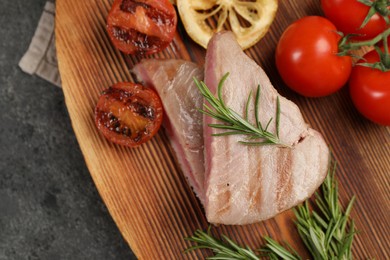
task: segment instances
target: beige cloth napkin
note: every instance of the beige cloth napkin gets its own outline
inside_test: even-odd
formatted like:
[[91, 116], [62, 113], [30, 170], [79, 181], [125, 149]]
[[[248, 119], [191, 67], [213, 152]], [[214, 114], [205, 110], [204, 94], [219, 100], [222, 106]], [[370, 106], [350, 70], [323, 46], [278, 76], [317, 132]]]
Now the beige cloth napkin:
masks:
[[60, 87], [61, 83], [57, 62], [54, 34], [55, 10], [55, 4], [51, 2], [47, 2], [32, 40], [27, 51], [19, 62], [19, 67], [25, 72], [31, 75], [37, 75], [50, 82]]

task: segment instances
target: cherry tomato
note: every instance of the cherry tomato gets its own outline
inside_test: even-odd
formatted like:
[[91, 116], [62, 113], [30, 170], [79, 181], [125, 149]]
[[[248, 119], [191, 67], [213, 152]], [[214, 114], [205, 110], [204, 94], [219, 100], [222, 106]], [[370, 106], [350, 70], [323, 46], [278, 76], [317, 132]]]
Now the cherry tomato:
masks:
[[177, 18], [175, 10], [172, 4], [167, 0], [115, 0], [109, 13], [107, 20], [107, 30], [111, 40], [117, 49], [127, 54], [149, 54], [158, 52], [167, 47], [174, 37], [177, 23]]
[[[390, 126], [390, 71], [384, 72], [380, 70], [356, 65], [352, 71], [349, 83], [351, 97], [356, 107], [360, 113], [373, 122], [384, 125]], [[378, 62], [379, 60], [379, 54], [374, 50], [364, 55], [365, 62], [369, 63]]]
[[149, 88], [146, 88], [139, 84], [127, 82], [118, 83], [104, 91], [98, 101], [95, 111], [95, 123], [97, 127], [106, 138], [114, 143], [131, 147], [135, 147], [151, 139], [157, 132], [161, 125], [163, 116], [163, 110], [161, 101], [155, 91]]
[[349, 77], [352, 66], [351, 58], [347, 56], [338, 56], [338, 43], [341, 38], [336, 32], [335, 26], [328, 20], [324, 18], [316, 16], [307, 16], [293, 23], [285, 30], [280, 39], [276, 49], [276, 65], [279, 72], [286, 85], [303, 96], [312, 97], [319, 97], [328, 95], [333, 93], [345, 85]]
[[361, 29], [360, 28], [367, 15], [369, 11], [370, 7], [355, 0], [321, 0], [321, 5], [326, 17], [335, 24], [338, 30], [346, 34], [361, 34], [361, 36], [354, 37], [351, 39], [358, 40], [365, 40], [370, 39], [374, 37], [385, 30], [387, 26], [385, 21], [383, 17], [378, 14], [374, 14], [370, 19], [368, 23]]

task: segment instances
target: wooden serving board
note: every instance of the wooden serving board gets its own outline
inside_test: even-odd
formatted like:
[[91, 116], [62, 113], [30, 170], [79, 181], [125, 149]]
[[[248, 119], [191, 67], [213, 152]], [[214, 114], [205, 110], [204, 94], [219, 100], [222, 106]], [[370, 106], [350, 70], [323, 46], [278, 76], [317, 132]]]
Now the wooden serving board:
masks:
[[[199, 250], [184, 255], [183, 251], [191, 244], [182, 239], [191, 235], [197, 228], [206, 229], [208, 225], [201, 206], [188, 185], [175, 159], [175, 155], [163, 130], [151, 141], [136, 149], [125, 148], [108, 142], [98, 133], [93, 120], [93, 111], [99, 95], [102, 90], [119, 81], [133, 81], [129, 69], [143, 58], [139, 56], [124, 56], [112, 46], [105, 29], [105, 22], [112, 0], [57, 0], [56, 37], [58, 57], [66, 103], [77, 138], [89, 169], [98, 190], [123, 236], [130, 245], [136, 256], [142, 259], [201, 259], [211, 255], [207, 250]], [[337, 175], [340, 183], [340, 197], [343, 207], [355, 193], [358, 200], [352, 212], [359, 233], [354, 243], [353, 254], [356, 259], [374, 258], [379, 259], [390, 259], [390, 189], [390, 134], [389, 129], [372, 123], [361, 117], [353, 106], [346, 87], [332, 96], [314, 99], [300, 97], [285, 87], [277, 73], [274, 62], [274, 52], [278, 39], [285, 28], [295, 20], [306, 15], [321, 15], [319, 0], [279, 0], [279, 10], [269, 33], [255, 46], [247, 50], [247, 54], [263, 67], [280, 93], [295, 102], [300, 107], [307, 122], [322, 133], [330, 146], [338, 163]], [[214, 234], [225, 234], [242, 245], [258, 248], [264, 243], [262, 236], [268, 235], [279, 241], [287, 241], [303, 255], [307, 254], [293, 224], [294, 216], [291, 210], [272, 219], [257, 224], [242, 226], [220, 226], [213, 229]], [[203, 64], [205, 51], [190, 40], [179, 21], [178, 31], [172, 44], [164, 51], [154, 56], [160, 58], [181, 58]]]

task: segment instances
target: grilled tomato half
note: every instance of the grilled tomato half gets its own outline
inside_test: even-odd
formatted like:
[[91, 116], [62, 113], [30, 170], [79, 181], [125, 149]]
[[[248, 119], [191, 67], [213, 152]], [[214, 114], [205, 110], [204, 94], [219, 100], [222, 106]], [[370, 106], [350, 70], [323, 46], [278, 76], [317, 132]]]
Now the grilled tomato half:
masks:
[[167, 47], [173, 39], [176, 30], [177, 20], [177, 16], [174, 8], [172, 4], [169, 0], [115, 0], [109, 13], [107, 20], [107, 30], [111, 40], [115, 47], [127, 54], [150, 54], [158, 52]]
[[149, 140], [157, 133], [161, 125], [163, 117], [163, 110], [161, 101], [158, 95], [153, 89], [144, 87], [143, 85], [127, 82], [124, 82], [116, 84], [108, 89], [104, 90], [98, 101], [95, 111], [95, 124], [102, 134], [109, 140], [117, 144], [132, 147], [136, 147]]

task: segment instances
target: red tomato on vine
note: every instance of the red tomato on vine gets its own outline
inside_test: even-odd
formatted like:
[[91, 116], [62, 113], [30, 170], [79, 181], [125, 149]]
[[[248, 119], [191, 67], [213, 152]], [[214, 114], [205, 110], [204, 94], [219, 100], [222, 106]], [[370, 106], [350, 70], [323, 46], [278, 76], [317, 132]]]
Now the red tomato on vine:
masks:
[[[353, 37], [354, 40], [365, 40], [373, 38], [385, 30], [388, 26], [383, 16], [378, 13], [374, 13], [369, 19], [367, 23], [364, 27], [360, 28], [368, 14], [370, 10], [370, 6], [365, 5], [357, 0], [321, 0], [321, 5], [326, 17], [335, 25], [337, 29], [345, 34], [360, 34], [360, 36]], [[382, 1], [381, 0], [377, 0], [376, 2]], [[370, 0], [371, 4], [374, 2]]]
[[[373, 122], [384, 125], [390, 126], [390, 70], [384, 71], [363, 66], [355, 65], [352, 71], [349, 83], [350, 90], [350, 94], [354, 104], [360, 113]], [[380, 58], [377, 52], [374, 50], [366, 54], [363, 57], [365, 63], [375, 63], [380, 61]]]
[[319, 97], [328, 95], [335, 92], [347, 83], [352, 67], [352, 62], [350, 56], [339, 56], [338, 44], [341, 38], [337, 31], [336, 27], [328, 20], [322, 17], [314, 16], [309, 16], [300, 19], [289, 26], [282, 35], [277, 46], [276, 53], [276, 65], [280, 75], [284, 81], [289, 87], [303, 96], [312, 97]]

